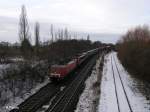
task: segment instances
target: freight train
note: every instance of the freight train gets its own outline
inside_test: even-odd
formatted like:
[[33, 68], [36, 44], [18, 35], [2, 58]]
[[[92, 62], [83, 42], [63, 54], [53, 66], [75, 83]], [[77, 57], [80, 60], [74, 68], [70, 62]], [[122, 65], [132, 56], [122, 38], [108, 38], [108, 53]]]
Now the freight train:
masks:
[[108, 47], [103, 47], [91, 50], [87, 52], [85, 52], [77, 56], [70, 61], [66, 64], [62, 65], [55, 65], [51, 66], [50, 71], [50, 75], [49, 73], [50, 80], [54, 81], [58, 81], [63, 79], [76, 68], [80, 65], [89, 57], [101, 50], [102, 51], [107, 49], [110, 47], [106, 46]]

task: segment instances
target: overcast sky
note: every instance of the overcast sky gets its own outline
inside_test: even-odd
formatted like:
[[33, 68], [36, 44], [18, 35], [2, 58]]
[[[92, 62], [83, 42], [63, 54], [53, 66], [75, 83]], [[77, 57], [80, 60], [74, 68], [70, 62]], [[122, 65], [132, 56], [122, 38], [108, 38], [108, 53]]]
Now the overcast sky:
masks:
[[[110, 34], [123, 34], [130, 28], [134, 27], [138, 25], [148, 24], [149, 26], [150, 20], [150, 0], [0, 0], [0, 41], [8, 41], [13, 42], [18, 41], [18, 25], [20, 13], [22, 4], [26, 5], [27, 14], [29, 23], [30, 21], [31, 29], [30, 27], [32, 34], [33, 32], [33, 26], [36, 21], [38, 21], [41, 25], [41, 32], [42, 38], [43, 40], [48, 38], [49, 36], [49, 31], [51, 22], [52, 23], [56, 26], [64, 27], [68, 27], [71, 31], [80, 32]], [[97, 38], [97, 40], [101, 40], [101, 38]], [[111, 38], [110, 41], [113, 41], [113, 38]], [[106, 37], [104, 38], [110, 38], [108, 37], [110, 36]]]

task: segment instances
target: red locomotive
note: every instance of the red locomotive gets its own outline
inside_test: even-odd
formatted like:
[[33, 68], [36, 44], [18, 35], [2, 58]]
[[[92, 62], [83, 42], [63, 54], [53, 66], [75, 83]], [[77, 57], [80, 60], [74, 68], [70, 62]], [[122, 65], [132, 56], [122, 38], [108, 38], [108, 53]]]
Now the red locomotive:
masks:
[[53, 78], [58, 79], [63, 79], [66, 75], [67, 74], [74, 69], [77, 65], [78, 60], [76, 59], [74, 59], [65, 65], [53, 65], [51, 68], [50, 78], [53, 79], [51, 78], [55, 79]]
[[62, 65], [52, 65], [50, 71], [50, 76], [49, 76], [51, 80], [60, 80], [67, 76], [67, 75], [79, 65], [89, 56], [93, 54], [95, 52], [99, 50], [97, 49], [92, 50], [87, 52], [85, 52], [78, 56], [75, 56], [77, 57], [73, 59], [66, 64]]

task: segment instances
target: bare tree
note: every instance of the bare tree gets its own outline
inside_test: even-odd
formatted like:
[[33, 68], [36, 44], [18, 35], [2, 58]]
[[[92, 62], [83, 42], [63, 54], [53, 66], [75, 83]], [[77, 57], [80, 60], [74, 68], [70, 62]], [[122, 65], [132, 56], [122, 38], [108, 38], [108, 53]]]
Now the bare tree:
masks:
[[26, 10], [24, 5], [23, 4], [21, 11], [20, 20], [19, 27], [20, 25], [19, 30], [19, 34], [20, 40], [21, 42], [26, 39], [29, 39], [30, 37], [29, 31], [29, 27], [27, 19]]
[[88, 33], [87, 40], [90, 40], [90, 35]]
[[64, 33], [64, 37], [67, 41], [69, 37], [68, 29], [66, 27]]
[[20, 18], [20, 20], [19, 27], [20, 25], [19, 30], [19, 35], [21, 43], [21, 50], [23, 54], [23, 55], [25, 58], [29, 58], [31, 55], [32, 47], [30, 41], [29, 24], [28, 26], [28, 24], [26, 12], [25, 6], [23, 4]]
[[36, 57], [38, 55], [39, 47], [40, 41], [39, 43], [40, 38], [39, 34], [40, 26], [38, 22], [36, 22], [35, 27], [35, 49]]
[[61, 40], [64, 40], [64, 33], [63, 28], [60, 32], [60, 36]]
[[59, 28], [58, 32], [58, 36], [59, 40], [63, 39], [61, 37], [61, 30]]
[[53, 44], [54, 38], [54, 31], [53, 24], [51, 24], [51, 30], [50, 28], [51, 32], [51, 40]]

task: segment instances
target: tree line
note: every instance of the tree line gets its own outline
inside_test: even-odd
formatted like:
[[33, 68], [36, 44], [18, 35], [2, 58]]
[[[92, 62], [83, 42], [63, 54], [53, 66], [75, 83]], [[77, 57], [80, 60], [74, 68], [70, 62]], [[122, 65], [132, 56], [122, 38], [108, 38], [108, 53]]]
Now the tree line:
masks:
[[139, 26], [134, 29], [129, 30], [118, 43], [118, 54], [119, 58], [123, 64], [127, 69], [129, 72], [135, 76], [140, 78], [141, 79], [146, 80], [150, 82], [150, 68], [149, 70], [150, 64], [150, 58], [150, 30], [148, 26]]
[[[28, 22], [26, 9], [24, 5], [23, 5], [21, 9], [21, 12], [19, 24], [19, 42], [14, 44], [11, 44], [7, 42], [1, 42], [0, 45], [0, 63], [7, 63], [11, 62], [10, 58], [22, 58], [27, 61], [32, 60], [38, 60], [42, 59], [47, 60], [52, 60], [52, 59], [56, 60], [55, 57], [58, 59], [61, 59], [57, 57], [59, 56], [62, 56], [62, 58], [69, 57], [70, 57], [76, 53], [80, 52], [84, 50], [88, 50], [89, 49], [94, 48], [95, 45], [101, 44], [101, 42], [97, 42], [93, 43], [90, 41], [90, 35], [87, 35], [87, 39], [72, 39], [73, 36], [71, 34], [68, 30], [67, 28], [61, 29], [56, 30], [53, 24], [50, 25], [50, 31], [49, 29], [50, 36], [49, 34], [50, 38], [49, 41], [43, 42], [40, 41], [40, 26], [39, 22], [35, 22], [34, 33], [34, 38], [35, 42], [33, 45], [31, 42], [31, 34], [29, 26], [29, 22]], [[63, 53], [63, 55], [59, 55], [57, 53], [58, 52], [61, 54]], [[54, 56], [57, 55], [58, 55], [58, 56]]]

